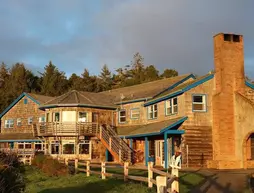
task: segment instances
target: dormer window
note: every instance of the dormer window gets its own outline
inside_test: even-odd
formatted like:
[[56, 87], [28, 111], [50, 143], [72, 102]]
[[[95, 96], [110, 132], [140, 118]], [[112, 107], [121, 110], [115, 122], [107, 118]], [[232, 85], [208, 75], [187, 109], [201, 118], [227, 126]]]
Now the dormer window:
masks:
[[178, 102], [177, 97], [173, 98], [172, 98], [168, 100], [167, 99], [165, 106], [166, 104], [166, 109], [164, 110], [166, 110], [165, 114], [167, 115], [171, 115], [179, 113], [178, 112]]
[[205, 112], [207, 111], [206, 102], [206, 95], [204, 94], [196, 94], [192, 96], [192, 102], [193, 112]]
[[119, 112], [119, 123], [125, 123], [126, 121], [126, 110], [125, 109], [121, 109]]

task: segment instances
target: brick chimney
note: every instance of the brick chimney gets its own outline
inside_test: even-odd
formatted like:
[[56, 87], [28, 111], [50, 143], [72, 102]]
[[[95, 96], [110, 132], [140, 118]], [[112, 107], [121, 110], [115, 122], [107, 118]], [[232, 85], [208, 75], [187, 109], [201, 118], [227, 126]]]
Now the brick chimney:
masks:
[[225, 34], [221, 33], [214, 36], [214, 53], [215, 75], [215, 93], [212, 100], [213, 118], [213, 126], [212, 130], [213, 134], [213, 163], [216, 168], [221, 169], [226, 169], [232, 167], [234, 168], [241, 167], [237, 165], [240, 163], [235, 154], [235, 120], [234, 103], [235, 99], [234, 97], [234, 93], [237, 92], [243, 93], [245, 86], [244, 63], [243, 41], [243, 37], [241, 35], [229, 34]]

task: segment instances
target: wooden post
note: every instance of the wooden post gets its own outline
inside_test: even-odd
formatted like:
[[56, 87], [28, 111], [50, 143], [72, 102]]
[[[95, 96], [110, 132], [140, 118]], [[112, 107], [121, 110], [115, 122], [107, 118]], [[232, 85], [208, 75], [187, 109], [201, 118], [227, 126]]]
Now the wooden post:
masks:
[[75, 159], [75, 174], [78, 170], [78, 159]]
[[68, 159], [66, 158], [63, 160], [65, 161], [65, 165], [68, 166]]
[[124, 181], [127, 181], [128, 179], [128, 170], [129, 162], [124, 162]]
[[87, 176], [90, 176], [90, 161], [87, 161], [87, 165], [86, 168], [87, 172]]
[[105, 172], [106, 174], [106, 166], [105, 162], [101, 162], [101, 173], [102, 179], [106, 179]]
[[172, 175], [177, 177], [177, 180], [174, 180], [172, 184], [171, 185], [171, 191], [179, 192], [179, 183], [178, 179], [179, 175], [179, 171], [178, 168], [172, 168]]
[[32, 156], [30, 156], [29, 159], [29, 165], [32, 165]]
[[153, 171], [152, 170], [153, 166], [153, 162], [148, 162], [148, 187], [151, 188], [153, 187], [153, 182], [152, 184], [151, 179], [153, 179]]
[[121, 149], [119, 149], [119, 162], [121, 162]]

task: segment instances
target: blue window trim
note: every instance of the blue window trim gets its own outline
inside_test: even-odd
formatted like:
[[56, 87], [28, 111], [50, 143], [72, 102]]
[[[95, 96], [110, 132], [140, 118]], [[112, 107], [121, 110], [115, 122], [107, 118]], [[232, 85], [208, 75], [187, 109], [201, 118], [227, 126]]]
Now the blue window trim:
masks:
[[[140, 118], [140, 108], [138, 107], [136, 108], [131, 108], [130, 111], [130, 119], [133, 120], [139, 120]], [[139, 117], [137, 118], [133, 118], [132, 115], [132, 111], [134, 110], [138, 110], [139, 112]]]
[[171, 107], [173, 110], [173, 99], [176, 98], [177, 100], [177, 107], [179, 107], [178, 104], [178, 97], [176, 96], [177, 97], [173, 97], [164, 101], [165, 116], [170, 116], [177, 115], [179, 110], [179, 108], [176, 109], [178, 109], [176, 113], [175, 112], [171, 114], [167, 114], [167, 101], [172, 100]]
[[[120, 109], [118, 112], [118, 123], [121, 124], [125, 124], [127, 120], [127, 113], [126, 109]], [[121, 111], [125, 111], [125, 122], [120, 122], [120, 113]]]
[[[156, 120], [158, 117], [158, 104], [153, 104], [153, 105], [147, 106], [146, 110], [147, 110], [147, 120]], [[150, 106], [154, 106], [155, 105], [157, 105], [157, 117], [156, 118], [152, 117], [154, 118], [149, 118], [149, 109], [148, 109]]]
[[[207, 105], [207, 101], [208, 97], [207, 96], [209, 95], [205, 94], [196, 93], [192, 94], [192, 112], [203, 113], [207, 112], [208, 110]], [[194, 96], [205, 96], [205, 110], [194, 110], [193, 99]]]
[[24, 100], [24, 104], [27, 104], [28, 103], [28, 99], [26, 97]]

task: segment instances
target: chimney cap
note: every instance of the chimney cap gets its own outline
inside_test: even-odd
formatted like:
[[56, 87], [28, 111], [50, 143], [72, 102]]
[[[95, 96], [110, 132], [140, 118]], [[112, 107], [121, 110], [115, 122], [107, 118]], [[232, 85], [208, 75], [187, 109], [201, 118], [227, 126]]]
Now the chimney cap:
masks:
[[230, 32], [231, 33], [223, 33], [221, 32], [216, 34], [212, 37], [216, 37], [217, 36], [226, 34], [233, 35], [243, 36], [243, 35]]

